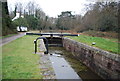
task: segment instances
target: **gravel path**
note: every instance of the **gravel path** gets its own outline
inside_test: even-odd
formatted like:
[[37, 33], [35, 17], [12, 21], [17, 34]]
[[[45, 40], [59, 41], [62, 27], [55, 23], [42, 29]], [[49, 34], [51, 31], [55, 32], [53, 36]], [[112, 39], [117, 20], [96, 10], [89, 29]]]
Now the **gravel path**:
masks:
[[19, 33], [19, 34], [9, 37], [1, 39], [0, 40], [0, 47], [12, 41], [25, 35], [25, 33]]

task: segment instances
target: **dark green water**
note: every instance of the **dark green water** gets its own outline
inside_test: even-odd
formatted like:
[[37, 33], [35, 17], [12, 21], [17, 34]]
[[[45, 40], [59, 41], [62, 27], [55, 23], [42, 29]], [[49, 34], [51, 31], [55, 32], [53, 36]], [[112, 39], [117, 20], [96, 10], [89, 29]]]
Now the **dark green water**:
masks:
[[97, 80], [101, 80], [102, 81], [103, 79], [97, 75], [97, 74], [93, 72], [87, 67], [78, 60], [72, 56], [71, 52], [67, 51], [62, 47], [49, 47], [49, 53], [54, 53], [62, 55], [65, 59], [71, 66], [80, 77], [81, 77], [83, 81], [84, 81], [88, 80], [86, 81], [93, 79]]

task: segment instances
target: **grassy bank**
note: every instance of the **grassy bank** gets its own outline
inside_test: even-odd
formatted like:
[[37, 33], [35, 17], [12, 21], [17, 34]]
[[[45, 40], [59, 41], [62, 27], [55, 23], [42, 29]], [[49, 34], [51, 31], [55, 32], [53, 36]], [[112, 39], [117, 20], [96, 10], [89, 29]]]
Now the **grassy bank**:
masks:
[[97, 44], [93, 45], [94, 47], [98, 47], [99, 48], [113, 53], [120, 54], [120, 52], [118, 48], [118, 47], [120, 44], [120, 43], [116, 42], [118, 40], [116, 39], [108, 39], [99, 37], [95, 37], [83, 35], [81, 35], [77, 37], [70, 37], [70, 38], [75, 40], [79, 42], [86, 43], [84, 44], [91, 45], [92, 46], [92, 42], [95, 42]]
[[19, 39], [13, 41], [10, 43], [3, 46], [2, 51], [2, 72], [3, 70], [2, 77], [4, 79], [40, 79], [43, 77], [40, 75], [39, 62], [39, 58], [41, 57], [37, 56], [39, 55], [33, 54], [34, 50], [34, 47], [33, 40], [37, 38], [36, 37], [30, 36], [23, 36], [25, 37], [17, 38]]

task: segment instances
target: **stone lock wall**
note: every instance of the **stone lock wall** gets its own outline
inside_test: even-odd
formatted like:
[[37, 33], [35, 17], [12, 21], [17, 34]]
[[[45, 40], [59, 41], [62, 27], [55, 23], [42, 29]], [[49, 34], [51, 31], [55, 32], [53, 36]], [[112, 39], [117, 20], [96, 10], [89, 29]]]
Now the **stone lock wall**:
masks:
[[116, 80], [120, 79], [120, 55], [111, 53], [97, 48], [90, 46], [87, 45], [79, 42], [76, 42], [76, 41], [66, 37], [64, 37], [63, 40], [63, 47], [67, 49], [65, 50], [71, 51], [73, 55], [74, 56], [83, 63], [87, 66], [93, 71], [103, 78], [106, 79], [111, 79]]

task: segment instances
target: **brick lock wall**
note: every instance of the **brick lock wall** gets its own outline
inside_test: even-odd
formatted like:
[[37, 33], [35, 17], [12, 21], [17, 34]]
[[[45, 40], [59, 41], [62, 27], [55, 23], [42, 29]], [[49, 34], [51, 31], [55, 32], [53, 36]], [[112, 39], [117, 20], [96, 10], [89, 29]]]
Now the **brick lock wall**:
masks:
[[78, 42], [76, 42], [76, 41], [66, 37], [64, 37], [63, 40], [63, 47], [67, 49], [65, 50], [71, 51], [73, 55], [74, 56], [83, 63], [87, 66], [93, 71], [103, 78], [106, 79], [112, 79], [116, 80], [120, 79], [120, 55], [111, 53], [97, 48], [95, 47], [89, 46], [85, 44]]

